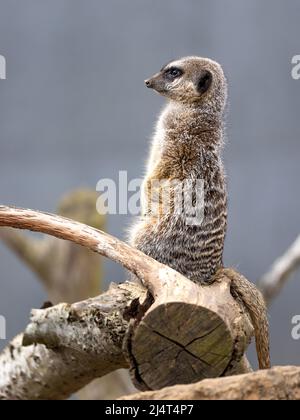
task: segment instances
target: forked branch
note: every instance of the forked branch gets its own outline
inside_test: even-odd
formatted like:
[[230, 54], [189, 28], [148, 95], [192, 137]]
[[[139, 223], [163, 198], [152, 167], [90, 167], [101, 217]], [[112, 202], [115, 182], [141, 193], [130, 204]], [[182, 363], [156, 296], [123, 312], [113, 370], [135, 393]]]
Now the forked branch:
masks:
[[[129, 292], [127, 304], [122, 298], [120, 304], [118, 295], [111, 291], [109, 308], [114, 304], [114, 310], [106, 312], [106, 295], [95, 298], [104, 304], [95, 308], [94, 301], [89, 301], [82, 304], [62, 305], [42, 311], [33, 312], [32, 321], [25, 333], [23, 341], [25, 345], [34, 345], [36, 348], [54, 352], [57, 357], [67, 351], [71, 352], [70, 361], [82, 366], [74, 352], [82, 358], [86, 357], [91, 363], [87, 369], [87, 378], [91, 381], [91, 370], [96, 377], [108, 372], [107, 366], [113, 369], [124, 366], [124, 360], [129, 361], [135, 385], [140, 389], [156, 389], [179, 383], [191, 383], [209, 377], [214, 377], [249, 371], [249, 366], [243, 357], [253, 333], [253, 329], [245, 308], [231, 296], [230, 289], [231, 280], [221, 270], [212, 286], [204, 287], [195, 284], [170, 268], [165, 266], [115, 238], [98, 230], [68, 219], [44, 213], [0, 206], [0, 226], [12, 227], [40, 232], [76, 243], [120, 263], [138, 277], [151, 293], [154, 304], [147, 310], [153, 301], [145, 298], [145, 291], [142, 287], [134, 300]], [[20, 374], [21, 391], [14, 390], [16, 396], [23, 395], [25, 400], [32, 381], [36, 379], [28, 367], [32, 365], [32, 360], [16, 358], [16, 354], [25, 351], [23, 346], [11, 353], [8, 349], [0, 359], [0, 364], [7, 367], [9, 357], [12, 368], [0, 380], [2, 395], [10, 394], [12, 387], [9, 378], [13, 379], [16, 372]], [[78, 381], [71, 386], [65, 384], [64, 396], [79, 385], [85, 384], [86, 377], [81, 370]], [[51, 376], [51, 357], [45, 359], [48, 364], [44, 366], [44, 370]], [[43, 386], [35, 395], [36, 399], [45, 394]], [[25, 364], [26, 375], [17, 363]], [[57, 392], [61, 390], [56, 380], [54, 381]], [[45, 384], [53, 383], [47, 376]], [[56, 392], [51, 388], [51, 398]], [[12, 364], [12, 354], [15, 360]], [[40, 376], [37, 382], [41, 382]]]

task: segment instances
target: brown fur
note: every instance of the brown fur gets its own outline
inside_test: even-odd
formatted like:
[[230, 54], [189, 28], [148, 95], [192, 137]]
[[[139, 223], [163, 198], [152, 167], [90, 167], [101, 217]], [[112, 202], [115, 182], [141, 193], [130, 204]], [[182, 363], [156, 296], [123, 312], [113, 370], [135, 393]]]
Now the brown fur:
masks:
[[[221, 153], [224, 140], [224, 113], [227, 96], [227, 83], [221, 66], [212, 60], [195, 57], [188, 57], [166, 65], [161, 71], [146, 82], [147, 85], [168, 98], [168, 103], [159, 120], [153, 142], [142, 194], [143, 215], [133, 228], [131, 234], [131, 244], [153, 258], [173, 268], [194, 282], [208, 284], [212, 282], [217, 271], [223, 267], [223, 251], [227, 225], [227, 195], [224, 170], [221, 158]], [[166, 211], [162, 200], [172, 181], [189, 182], [188, 193], [195, 199], [194, 182], [200, 179], [204, 182], [204, 198], [203, 219], [201, 225], [190, 225], [187, 221], [187, 215], [175, 212], [175, 198], [179, 186], [173, 185], [170, 190], [170, 205]], [[252, 312], [256, 321], [254, 326], [258, 328], [260, 319], [265, 319], [265, 308], [260, 300], [254, 300]], [[251, 312], [251, 299], [254, 286], [247, 291], [241, 283], [233, 282], [233, 289], [242, 287], [241, 299], [247, 303], [247, 308]], [[162, 181], [158, 186], [151, 188], [154, 181]], [[157, 205], [158, 211], [153, 211], [153, 205]], [[174, 78], [173, 73], [179, 72], [179, 76]]]

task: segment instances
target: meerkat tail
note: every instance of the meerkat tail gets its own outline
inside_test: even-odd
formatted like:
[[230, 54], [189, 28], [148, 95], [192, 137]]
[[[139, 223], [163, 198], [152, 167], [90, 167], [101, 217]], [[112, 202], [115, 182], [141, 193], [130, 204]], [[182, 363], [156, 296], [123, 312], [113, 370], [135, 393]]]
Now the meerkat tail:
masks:
[[271, 368], [270, 351], [269, 323], [268, 321], [266, 304], [263, 296], [253, 283], [249, 282], [246, 278], [232, 269], [225, 269], [224, 273], [230, 278], [231, 282], [232, 294], [241, 299], [249, 313], [255, 332], [256, 348], [259, 365], [259, 368], [263, 370]]

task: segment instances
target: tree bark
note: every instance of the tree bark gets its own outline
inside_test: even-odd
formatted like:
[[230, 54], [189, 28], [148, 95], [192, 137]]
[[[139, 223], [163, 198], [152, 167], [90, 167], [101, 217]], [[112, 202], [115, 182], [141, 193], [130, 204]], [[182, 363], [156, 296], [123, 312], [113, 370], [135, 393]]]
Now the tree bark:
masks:
[[[0, 228], [0, 238], [35, 274], [47, 291], [49, 301], [56, 305], [61, 302], [72, 303], [96, 296], [104, 290], [103, 273], [103, 260], [100, 256], [89, 250], [68, 241], [64, 241], [51, 236], [44, 235], [37, 238], [12, 228]], [[106, 217], [97, 213], [96, 202], [99, 206], [99, 196], [95, 191], [87, 189], [79, 189], [65, 194], [59, 202], [57, 211], [60, 216], [67, 217], [101, 230], [106, 227]], [[96, 380], [78, 393], [77, 397], [84, 400], [94, 400], [116, 398], [136, 391], [131, 382], [128, 371], [118, 371], [112, 373], [104, 378]]]
[[[90, 373], [94, 363], [94, 377], [102, 375], [113, 369], [124, 366], [124, 357], [123, 348], [128, 359], [137, 385], [141, 388], [155, 389], [179, 383], [193, 383], [205, 378], [225, 375], [238, 371], [250, 371], [247, 363], [242, 359], [253, 332], [247, 312], [230, 294], [230, 281], [221, 269], [213, 285], [204, 287], [193, 283], [178, 273], [113, 237], [83, 224], [56, 216], [29, 210], [0, 207], [0, 226], [7, 226], [46, 233], [62, 239], [67, 239], [120, 263], [138, 277], [150, 292], [154, 303], [145, 315], [147, 308], [142, 304], [144, 300], [139, 297], [127, 301], [125, 312], [120, 309], [117, 296], [112, 298], [115, 303], [114, 310], [108, 317], [92, 307], [82, 310], [82, 304], [62, 305], [42, 311], [33, 312], [33, 321], [27, 329], [24, 338], [25, 345], [33, 344], [46, 345], [48, 350], [55, 351], [57, 356], [67, 350], [72, 352], [71, 361], [75, 359], [74, 352], [82, 357], [82, 365], [85, 357], [92, 363], [86, 367], [89, 381], [92, 379]], [[86, 379], [82, 379], [65, 388], [73, 390]], [[99, 298], [105, 312], [105, 296]], [[12, 384], [5, 381], [6, 391]], [[80, 371], [80, 378], [85, 378], [84, 372]], [[30, 386], [30, 376], [25, 375]], [[28, 366], [26, 358], [21, 362]], [[29, 388], [23, 384], [22, 390]], [[121, 307], [125, 304], [121, 298]], [[82, 329], [82, 321], [86, 327]], [[66, 390], [61, 393], [66, 396]]]
[[203, 379], [222, 376], [229, 372], [239, 364], [253, 336], [253, 328], [247, 315], [233, 298], [230, 293], [230, 281], [222, 275], [222, 269], [211, 286], [207, 287], [200, 287], [187, 279], [179, 277], [162, 268], [159, 274], [164, 281], [158, 297], [140, 322], [135, 326], [129, 342], [129, 358], [131, 362], [131, 371], [135, 386], [141, 390], [158, 389], [179, 383], [183, 384], [192, 383]]
[[101, 377], [116, 370], [129, 367], [122, 349], [124, 337], [128, 328], [129, 319], [126, 315], [133, 301], [136, 306], [137, 302], [143, 305], [147, 295], [146, 291], [138, 285], [128, 283], [120, 286], [112, 285], [109, 291], [98, 297], [82, 302], [71, 305], [63, 304], [43, 310], [33, 310], [31, 322], [24, 333], [13, 340], [0, 356], [0, 400], [53, 400], [66, 399], [96, 378]]
[[205, 380], [196, 384], [186, 385], [179, 385], [162, 389], [157, 391], [147, 392], [137, 394], [122, 398], [124, 400], [171, 400], [175, 401], [186, 400], [300, 400], [300, 367], [276, 367], [270, 370], [259, 371], [254, 373], [226, 378], [210, 379]]

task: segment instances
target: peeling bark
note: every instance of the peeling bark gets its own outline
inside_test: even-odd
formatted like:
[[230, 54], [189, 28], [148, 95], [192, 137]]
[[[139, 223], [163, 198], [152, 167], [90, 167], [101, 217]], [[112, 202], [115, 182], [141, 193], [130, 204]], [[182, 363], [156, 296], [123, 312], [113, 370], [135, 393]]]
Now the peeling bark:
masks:
[[19, 336], [0, 354], [0, 400], [49, 400], [66, 399], [96, 378], [101, 377], [115, 370], [128, 367], [122, 349], [124, 337], [128, 327], [128, 320], [123, 316], [131, 302], [141, 298], [141, 304], [146, 297], [146, 292], [139, 286], [128, 283], [120, 286], [112, 286], [109, 291], [96, 298], [72, 305], [63, 304], [44, 310], [33, 311], [32, 319], [24, 335]]
[[[133, 287], [135, 291], [140, 286], [127, 284], [110, 290], [107, 294], [86, 302], [70, 305], [63, 304], [43, 311], [34, 311], [31, 323], [26, 330], [23, 340], [25, 345], [35, 344], [47, 346], [47, 351], [55, 352], [58, 358], [60, 353], [70, 352], [69, 364], [74, 362], [73, 383], [65, 383], [64, 375], [55, 381], [56, 392], [64, 396], [71, 390], [73, 392], [86, 381], [86, 376], [91, 380], [91, 372], [97, 377], [124, 366], [124, 350], [130, 362], [132, 371], [140, 386], [154, 389], [178, 383], [196, 382], [209, 376], [227, 375], [233, 372], [242, 372], [249, 371], [248, 363], [243, 357], [253, 331], [246, 309], [230, 295], [230, 280], [222, 269], [211, 286], [196, 285], [183, 276], [117, 239], [98, 230], [74, 221], [49, 214], [0, 206], [0, 226], [7, 226], [41, 232], [63, 239], [71, 241], [120, 263], [138, 277], [151, 294], [153, 301], [145, 300], [146, 289], [140, 287], [133, 300], [131, 294], [127, 295], [127, 305], [125, 301], [124, 290], [118, 299], [120, 289]], [[0, 395], [14, 397], [8, 390], [15, 381], [14, 375], [19, 372], [18, 380], [21, 386], [15, 390], [15, 397], [27, 399], [37, 399], [37, 392], [33, 396], [28, 390], [30, 383], [35, 377], [29, 375], [28, 360], [21, 357], [11, 364], [13, 370], [9, 370], [0, 381], [3, 384]], [[51, 378], [41, 384], [39, 398], [47, 396], [46, 385], [51, 383]], [[84, 367], [86, 361], [87, 376], [79, 369], [79, 380], [74, 379], [76, 365]], [[6, 359], [10, 353], [6, 351], [4, 359], [0, 359], [0, 364], [8, 366]], [[51, 376], [51, 371], [47, 367], [51, 361], [50, 356], [44, 369]], [[52, 389], [48, 394], [52, 399], [55, 393]], [[22, 354], [25, 350], [22, 346], [18, 351]], [[25, 365], [25, 370], [20, 369], [20, 363]]]
[[[64, 241], [48, 235], [43, 235], [36, 237], [12, 228], [0, 228], [0, 238], [35, 274], [47, 291], [49, 301], [55, 304], [62, 302], [72, 303], [96, 296], [103, 291], [103, 259], [93, 252], [68, 241]], [[87, 189], [78, 189], [63, 196], [58, 205], [58, 215], [76, 220], [98, 229], [104, 230], [106, 223], [106, 216], [99, 214], [96, 207], [97, 202], [99, 206], [99, 196], [95, 191]], [[102, 379], [95, 380], [85, 388], [79, 391], [77, 395], [81, 400], [94, 400], [116, 398], [136, 391], [129, 377], [128, 371], [116, 371]]]

